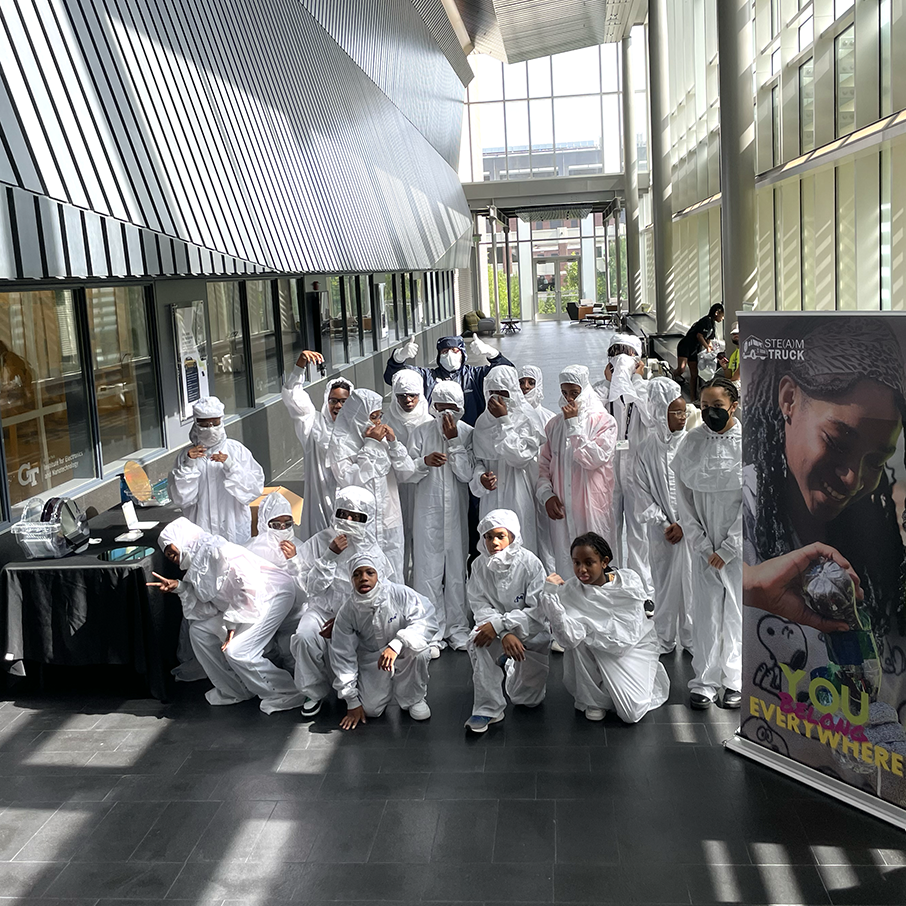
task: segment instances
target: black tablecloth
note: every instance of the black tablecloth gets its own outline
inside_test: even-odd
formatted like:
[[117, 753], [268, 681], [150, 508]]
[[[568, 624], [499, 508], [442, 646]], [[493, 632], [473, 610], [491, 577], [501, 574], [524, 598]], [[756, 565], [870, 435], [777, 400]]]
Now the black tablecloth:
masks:
[[131, 544], [153, 548], [155, 552], [142, 560], [122, 563], [107, 562], [97, 558], [102, 551], [129, 545], [113, 540], [127, 530], [120, 507], [100, 514], [90, 521], [91, 536], [103, 540], [80, 553], [58, 559], [9, 561], [0, 572], [0, 644], [7, 670], [21, 672], [22, 661], [71, 666], [106, 665], [127, 665], [145, 677], [152, 696], [165, 701], [170, 667], [174, 666], [181, 614], [178, 598], [147, 587], [152, 570], [164, 575], [177, 575], [158, 547], [158, 536], [165, 525], [180, 515], [175, 509], [158, 507], [136, 509], [140, 521], [158, 521], [156, 528], [145, 530], [142, 539]]

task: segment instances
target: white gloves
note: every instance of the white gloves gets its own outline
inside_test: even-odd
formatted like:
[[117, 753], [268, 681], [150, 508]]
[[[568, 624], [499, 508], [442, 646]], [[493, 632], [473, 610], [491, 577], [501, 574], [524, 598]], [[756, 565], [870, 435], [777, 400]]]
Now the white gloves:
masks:
[[469, 352], [474, 356], [479, 356], [483, 355], [492, 358], [499, 356], [499, 351], [475, 336], [472, 340], [469, 347]]
[[401, 364], [409, 359], [413, 359], [417, 356], [419, 347], [415, 341], [410, 339], [400, 347], [395, 350], [393, 354], [393, 358], [397, 363]]

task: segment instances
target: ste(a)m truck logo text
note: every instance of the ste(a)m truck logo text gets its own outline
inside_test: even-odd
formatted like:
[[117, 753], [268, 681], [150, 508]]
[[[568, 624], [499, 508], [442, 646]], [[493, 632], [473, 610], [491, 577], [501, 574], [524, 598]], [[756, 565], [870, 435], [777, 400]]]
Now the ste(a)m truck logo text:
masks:
[[769, 360], [804, 360], [805, 340], [784, 338], [769, 338], [763, 339], [752, 334], [743, 340], [741, 358], [760, 361]]

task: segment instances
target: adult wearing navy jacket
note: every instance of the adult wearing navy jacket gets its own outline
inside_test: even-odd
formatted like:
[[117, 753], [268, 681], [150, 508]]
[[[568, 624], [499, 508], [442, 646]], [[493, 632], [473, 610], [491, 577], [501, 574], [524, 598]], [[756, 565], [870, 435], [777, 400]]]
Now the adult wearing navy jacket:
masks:
[[472, 427], [485, 407], [483, 388], [484, 378], [492, 367], [514, 364], [493, 347], [476, 338], [470, 343], [470, 352], [474, 355], [484, 355], [488, 357], [489, 364], [484, 366], [468, 366], [465, 342], [461, 336], [442, 337], [437, 344], [437, 368], [429, 369], [404, 364], [408, 360], [414, 358], [418, 352], [418, 346], [412, 339], [394, 351], [388, 361], [384, 374], [384, 380], [389, 385], [397, 372], [406, 367], [421, 374], [424, 384], [425, 398], [429, 401], [435, 383], [440, 380], [452, 380], [460, 384], [464, 393], [464, 410], [463, 421]]

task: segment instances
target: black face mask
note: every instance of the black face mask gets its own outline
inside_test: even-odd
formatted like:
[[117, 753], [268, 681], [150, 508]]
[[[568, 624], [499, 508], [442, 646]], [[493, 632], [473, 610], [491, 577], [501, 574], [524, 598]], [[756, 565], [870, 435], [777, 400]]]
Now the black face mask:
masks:
[[705, 425], [714, 432], [719, 433], [725, 428], [729, 421], [730, 415], [729, 410], [713, 407], [702, 407], [701, 412], [702, 418]]

